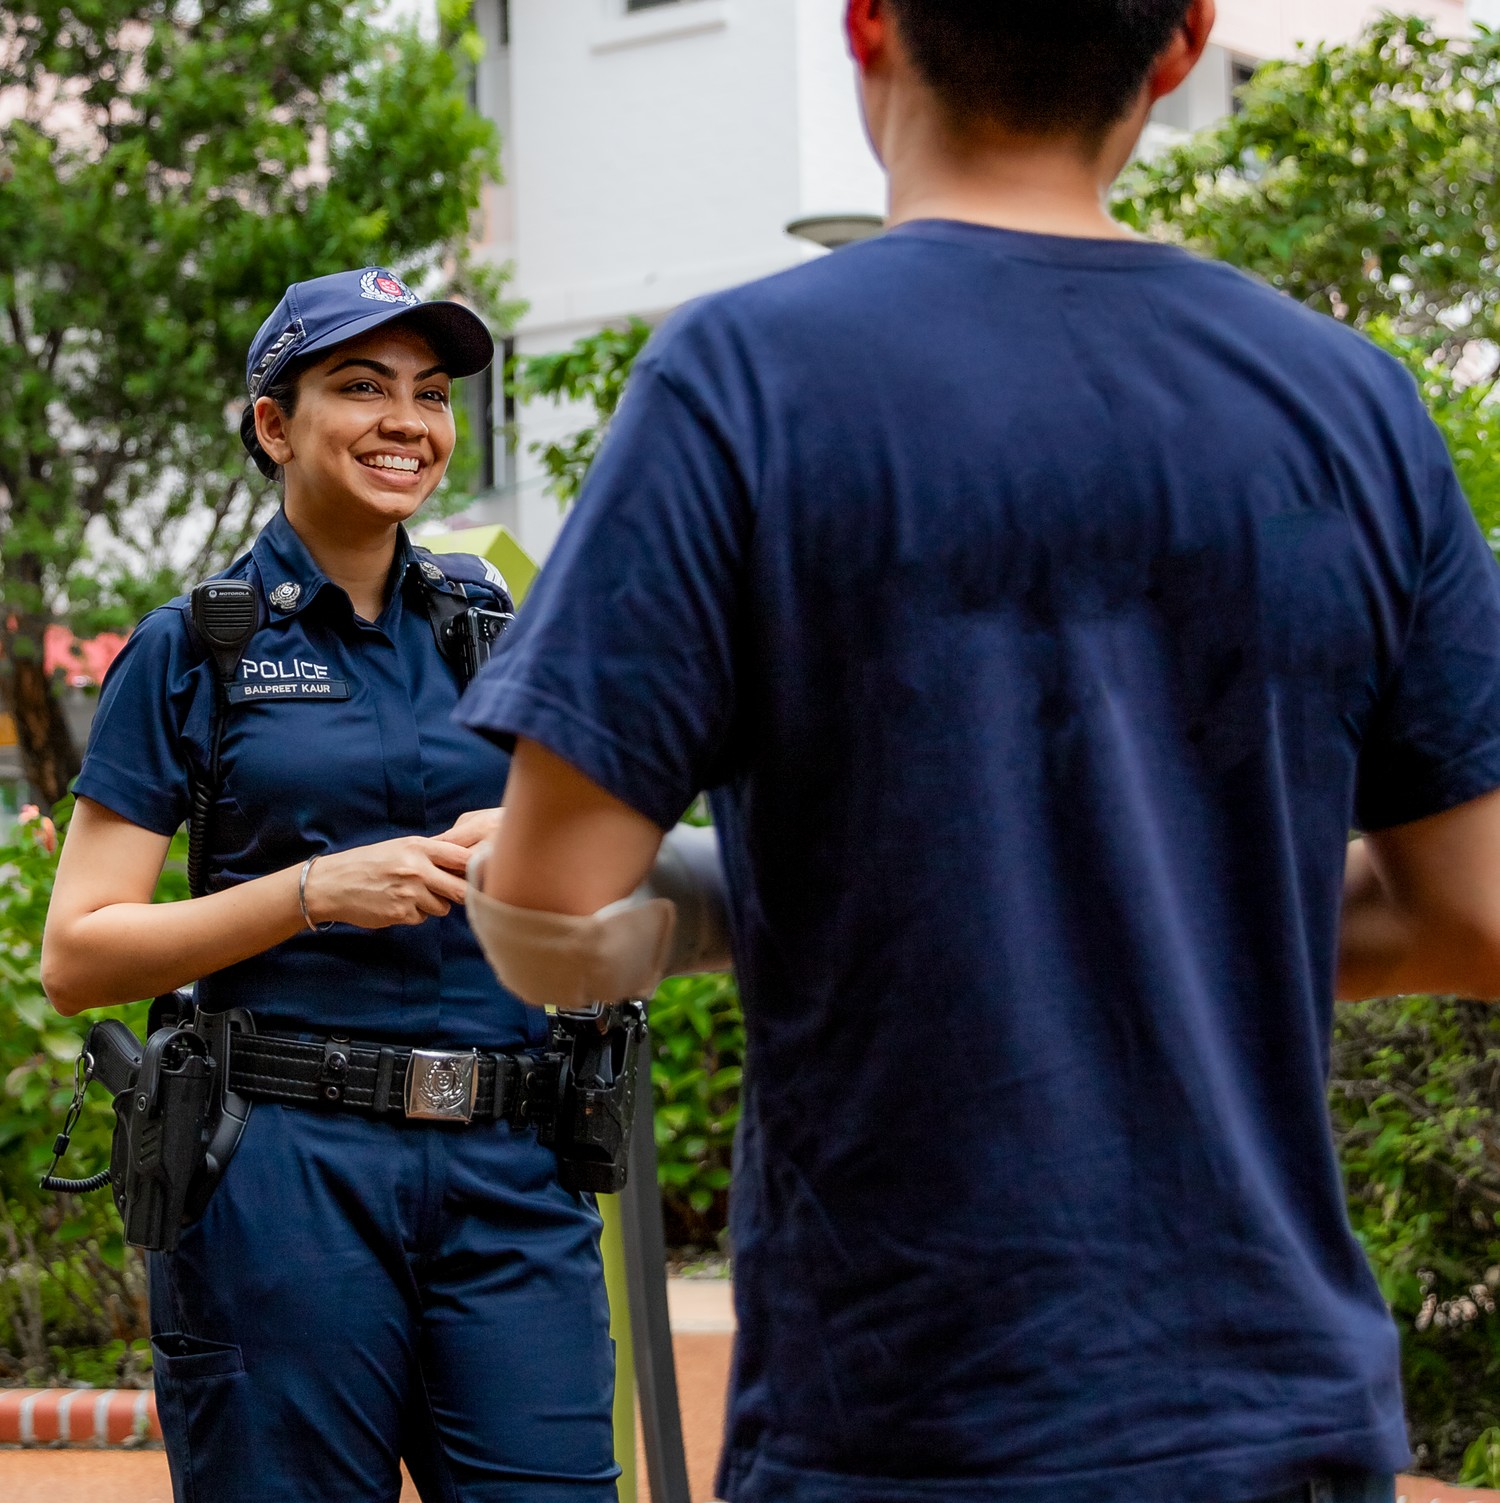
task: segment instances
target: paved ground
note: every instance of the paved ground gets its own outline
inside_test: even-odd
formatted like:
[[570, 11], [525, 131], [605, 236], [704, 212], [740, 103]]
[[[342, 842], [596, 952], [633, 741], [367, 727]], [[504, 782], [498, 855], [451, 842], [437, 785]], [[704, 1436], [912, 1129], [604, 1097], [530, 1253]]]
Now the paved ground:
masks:
[[[674, 1281], [669, 1291], [692, 1496], [701, 1503], [713, 1497], [713, 1477], [719, 1451], [733, 1329], [725, 1281]], [[0, 1449], [0, 1503], [172, 1503], [165, 1457], [161, 1451], [41, 1450]], [[1397, 1503], [1500, 1503], [1500, 1493], [1454, 1489], [1422, 1479], [1402, 1478]], [[643, 1452], [638, 1438], [637, 1449], [642, 1458], [639, 1499], [647, 1503]], [[402, 1495], [402, 1503], [419, 1503], [409, 1483]]]

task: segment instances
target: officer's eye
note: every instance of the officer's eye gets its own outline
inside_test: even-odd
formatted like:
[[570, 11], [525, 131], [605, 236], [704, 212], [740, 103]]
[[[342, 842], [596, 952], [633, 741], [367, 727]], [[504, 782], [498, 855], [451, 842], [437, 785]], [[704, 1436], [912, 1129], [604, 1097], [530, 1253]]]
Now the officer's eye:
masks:
[[441, 389], [431, 389], [421, 394], [424, 400], [434, 400], [438, 405], [447, 406], [449, 402], [449, 394]]
[[357, 393], [361, 394], [369, 392], [379, 393], [379, 388], [375, 383], [366, 379], [359, 379], [348, 384], [343, 390], [348, 393]]

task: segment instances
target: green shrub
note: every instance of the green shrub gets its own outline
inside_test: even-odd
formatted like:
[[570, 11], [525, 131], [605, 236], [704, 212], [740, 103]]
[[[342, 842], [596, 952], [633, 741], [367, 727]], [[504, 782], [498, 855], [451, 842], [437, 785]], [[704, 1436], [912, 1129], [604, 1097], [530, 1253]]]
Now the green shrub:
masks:
[[729, 976], [707, 975], [671, 979], [663, 984], [651, 1006], [652, 1072], [659, 1174], [669, 1246], [718, 1248], [725, 1228], [734, 1131], [739, 1119], [745, 1036], [737, 989]]
[[[39, 972], [41, 934], [56, 865], [34, 825], [21, 826], [0, 849], [0, 1263], [0, 1381], [138, 1383], [149, 1364], [144, 1269], [139, 1255], [126, 1247], [107, 1189], [88, 1196], [55, 1197], [40, 1190], [38, 1181], [51, 1162], [53, 1143], [73, 1095], [74, 1065], [91, 1020], [59, 1018], [43, 996]], [[113, 1115], [106, 1093], [95, 1087], [89, 1094], [61, 1172], [76, 1178], [107, 1166]], [[160, 897], [179, 897], [184, 889], [180, 872], [168, 869]], [[138, 1031], [144, 1027], [143, 1006], [123, 1014]]]
[[1485, 1003], [1420, 997], [1373, 1002], [1338, 1009], [1330, 1101], [1345, 1172], [1350, 1215], [1400, 1329], [1409, 1429], [1419, 1465], [1449, 1478], [1480, 1464], [1479, 1436], [1500, 1424], [1500, 1116], [1500, 1008]]
[[1479, 1436], [1466, 1452], [1458, 1481], [1460, 1486], [1500, 1489], [1500, 1427], [1492, 1427]]

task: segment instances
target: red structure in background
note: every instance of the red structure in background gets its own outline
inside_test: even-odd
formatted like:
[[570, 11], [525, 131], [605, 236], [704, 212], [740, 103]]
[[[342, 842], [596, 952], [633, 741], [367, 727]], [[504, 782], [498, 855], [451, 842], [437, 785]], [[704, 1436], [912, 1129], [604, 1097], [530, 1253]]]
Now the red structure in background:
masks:
[[116, 633], [105, 633], [88, 640], [78, 639], [68, 628], [53, 624], [47, 628], [44, 640], [44, 662], [48, 674], [63, 673], [70, 687], [91, 687], [101, 683], [108, 668], [125, 644], [126, 637]]
[[[124, 645], [126, 637], [116, 633], [105, 633], [88, 640], [81, 640], [65, 627], [53, 624], [47, 628], [43, 642], [44, 664], [49, 677], [59, 674], [70, 689], [93, 689], [101, 683], [107, 670]], [[20, 766], [14, 750], [17, 744], [16, 728], [10, 715], [0, 708], [0, 821], [8, 809], [13, 812], [19, 795]]]

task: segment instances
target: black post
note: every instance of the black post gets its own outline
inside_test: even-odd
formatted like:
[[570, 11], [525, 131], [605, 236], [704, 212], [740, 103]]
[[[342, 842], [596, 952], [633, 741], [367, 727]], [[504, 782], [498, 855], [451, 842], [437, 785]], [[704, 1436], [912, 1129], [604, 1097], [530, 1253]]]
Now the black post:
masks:
[[637, 1385], [652, 1503], [691, 1503], [683, 1437], [667, 1298], [665, 1238], [657, 1176], [649, 1050], [643, 1050], [638, 1062], [635, 1123], [630, 1148], [629, 1175], [620, 1200], [622, 1235]]

